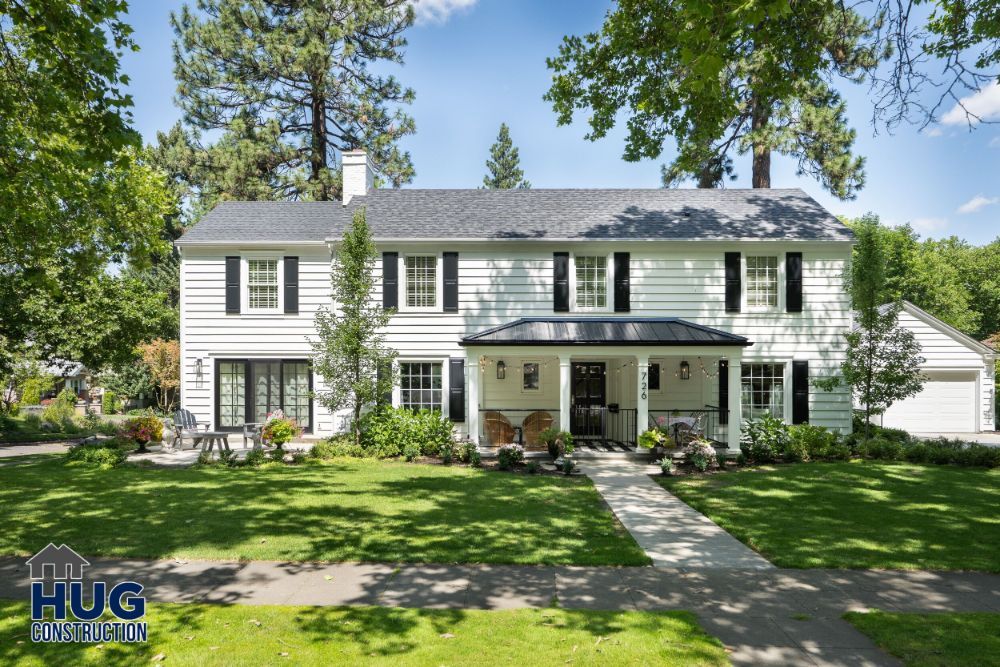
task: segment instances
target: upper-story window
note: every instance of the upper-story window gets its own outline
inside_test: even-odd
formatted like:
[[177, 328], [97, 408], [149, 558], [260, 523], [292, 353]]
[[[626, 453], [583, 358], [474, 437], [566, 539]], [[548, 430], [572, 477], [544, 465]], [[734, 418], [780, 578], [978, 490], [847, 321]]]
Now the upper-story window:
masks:
[[278, 259], [247, 259], [247, 307], [251, 310], [257, 311], [264, 310], [278, 310], [279, 304]]
[[608, 291], [608, 268], [606, 256], [578, 256], [575, 259], [576, 307], [583, 309], [602, 309], [607, 308]]
[[437, 304], [437, 257], [433, 255], [413, 255], [405, 257], [405, 264], [406, 306], [412, 308], [434, 308]]
[[774, 308], [778, 307], [779, 283], [779, 265], [777, 256], [747, 256], [746, 261], [746, 287], [747, 305], [751, 308]]

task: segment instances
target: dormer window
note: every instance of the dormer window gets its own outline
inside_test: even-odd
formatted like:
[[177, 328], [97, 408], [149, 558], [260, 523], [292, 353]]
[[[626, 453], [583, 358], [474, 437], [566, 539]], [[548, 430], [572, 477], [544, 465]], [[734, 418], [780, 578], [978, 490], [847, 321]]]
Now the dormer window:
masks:
[[247, 306], [250, 311], [261, 311], [278, 310], [279, 304], [278, 259], [247, 259]]

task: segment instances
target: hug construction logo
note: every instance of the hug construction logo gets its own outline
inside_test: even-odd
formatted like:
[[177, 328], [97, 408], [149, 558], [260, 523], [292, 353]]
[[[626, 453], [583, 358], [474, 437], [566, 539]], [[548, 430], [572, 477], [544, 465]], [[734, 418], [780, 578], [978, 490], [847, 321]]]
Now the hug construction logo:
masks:
[[[66, 545], [57, 546], [51, 543], [27, 561], [30, 570], [31, 586], [31, 637], [33, 642], [50, 643], [135, 643], [147, 641], [148, 628], [145, 620], [145, 598], [141, 596], [144, 586], [132, 581], [118, 582], [108, 590], [107, 581], [93, 581], [85, 585], [83, 571], [90, 563]], [[52, 619], [45, 617], [45, 609], [53, 609]], [[110, 612], [113, 621], [105, 613]]]

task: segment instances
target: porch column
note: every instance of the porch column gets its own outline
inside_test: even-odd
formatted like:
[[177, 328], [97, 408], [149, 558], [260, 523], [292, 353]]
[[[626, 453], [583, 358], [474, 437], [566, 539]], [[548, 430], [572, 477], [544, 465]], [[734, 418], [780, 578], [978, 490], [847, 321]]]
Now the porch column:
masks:
[[479, 429], [480, 415], [479, 394], [481, 373], [479, 363], [479, 354], [470, 354], [466, 359], [467, 380], [466, 384], [467, 388], [466, 392], [468, 404], [468, 412], [466, 421], [468, 430], [468, 438], [475, 443], [479, 444]]
[[559, 425], [559, 429], [565, 431], [570, 431], [571, 371], [570, 355], [563, 353], [559, 355], [560, 387], [559, 398], [560, 402]]
[[729, 357], [728, 377], [729, 381], [728, 403], [729, 417], [727, 427], [727, 448], [734, 451], [739, 451], [741, 423], [742, 424], [741, 403], [741, 354], [738, 353]]
[[636, 398], [637, 413], [636, 424], [636, 441], [638, 444], [638, 438], [648, 427], [649, 383], [649, 357], [647, 353], [640, 355], [636, 355], [638, 384]]

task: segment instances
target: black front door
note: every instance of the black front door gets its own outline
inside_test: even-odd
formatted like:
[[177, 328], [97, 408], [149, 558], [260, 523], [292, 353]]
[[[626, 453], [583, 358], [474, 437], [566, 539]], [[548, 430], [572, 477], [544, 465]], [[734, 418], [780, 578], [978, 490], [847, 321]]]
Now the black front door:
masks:
[[572, 362], [571, 401], [571, 432], [574, 436], [585, 437], [603, 437], [606, 397], [605, 362]]

